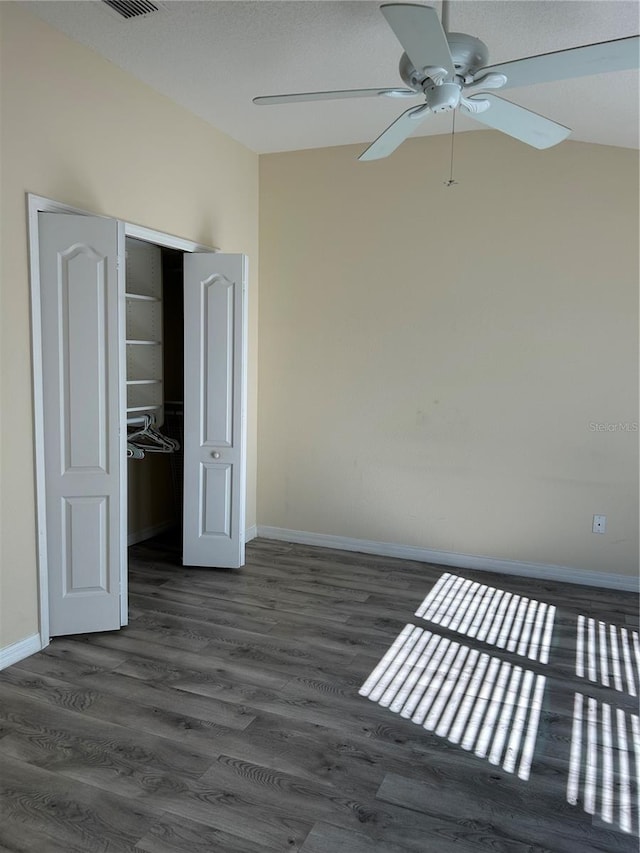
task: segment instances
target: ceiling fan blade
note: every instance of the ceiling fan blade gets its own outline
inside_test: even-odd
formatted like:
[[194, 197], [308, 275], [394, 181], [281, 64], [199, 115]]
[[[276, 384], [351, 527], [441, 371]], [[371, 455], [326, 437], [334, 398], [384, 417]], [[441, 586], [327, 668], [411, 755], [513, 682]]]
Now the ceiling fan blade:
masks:
[[416, 128], [429, 114], [430, 110], [425, 104], [407, 110], [398, 117], [359, 157], [359, 161], [369, 161], [384, 158], [393, 152]]
[[481, 84], [481, 78], [490, 73], [504, 74], [507, 80], [503, 88], [517, 87], [603, 73], [637, 68], [640, 64], [640, 35], [520, 59], [480, 69], [474, 76], [477, 83]]
[[435, 9], [431, 7], [400, 3], [402, 4], [386, 4], [381, 6], [381, 10], [387, 21], [416, 70], [421, 70], [428, 67], [441, 67], [452, 77], [454, 73], [454, 66], [446, 36]]
[[466, 112], [476, 121], [496, 129], [538, 149], [545, 149], [553, 146], [564, 140], [571, 133], [570, 129], [540, 115], [496, 96], [492, 94], [486, 94], [471, 96], [468, 100], [472, 102], [489, 102], [490, 107], [484, 111], [479, 113], [469, 111], [463, 104], [461, 108]]
[[414, 97], [422, 94], [406, 88], [389, 88], [385, 89], [360, 89], [287, 94], [255, 97], [253, 103], [259, 105], [267, 105], [310, 101], [382, 96], [392, 98]]

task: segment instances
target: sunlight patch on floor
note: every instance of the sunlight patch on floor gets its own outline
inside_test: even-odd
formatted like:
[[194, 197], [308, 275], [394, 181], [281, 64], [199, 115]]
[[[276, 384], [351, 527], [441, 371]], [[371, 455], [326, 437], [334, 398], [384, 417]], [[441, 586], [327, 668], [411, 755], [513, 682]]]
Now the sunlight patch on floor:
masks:
[[408, 623], [360, 689], [360, 694], [442, 737], [483, 758], [524, 780], [529, 779], [545, 686], [545, 677]]
[[633, 697], [637, 696], [638, 677], [640, 676], [640, 646], [638, 632], [579, 615], [577, 624], [576, 647], [576, 675], [607, 687], [613, 687], [620, 692], [625, 692]]
[[640, 811], [640, 791], [637, 781], [640, 777], [640, 725], [638, 715], [626, 714], [623, 710], [579, 693], [575, 693], [569, 770], [567, 788], [567, 801], [574, 806], [582, 802], [585, 813], [598, 816], [606, 823], [617, 826], [625, 833], [640, 833], [638, 822]]
[[548, 663], [550, 646], [556, 610], [555, 606], [462, 578], [450, 573], [444, 573], [434, 586], [415, 613], [419, 617], [453, 631], [542, 663]]

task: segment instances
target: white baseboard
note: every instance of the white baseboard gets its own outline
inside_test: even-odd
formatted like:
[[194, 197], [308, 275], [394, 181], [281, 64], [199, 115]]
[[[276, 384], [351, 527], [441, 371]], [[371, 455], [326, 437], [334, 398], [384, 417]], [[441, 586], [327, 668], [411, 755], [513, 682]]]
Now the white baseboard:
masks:
[[626, 591], [637, 592], [639, 585], [638, 577], [587, 571], [564, 566], [503, 559], [422, 548], [413, 546], [359, 539], [258, 525], [257, 535], [264, 538], [303, 544], [412, 560], [450, 567], [483, 571], [562, 582]]
[[[146, 528], [136, 532], [128, 534], [127, 541], [127, 546], [131, 546], [161, 533], [176, 525], [174, 521], [169, 521], [156, 526]], [[257, 537], [258, 533], [258, 529], [256, 524], [246, 529], [245, 534], [245, 542], [248, 542]]]
[[0, 650], [0, 670], [12, 665], [38, 652], [43, 648], [39, 634], [35, 634], [1, 649]]
[[172, 520], [128, 534], [127, 539], [127, 546], [131, 546], [164, 532], [169, 529], [175, 526], [176, 522]]

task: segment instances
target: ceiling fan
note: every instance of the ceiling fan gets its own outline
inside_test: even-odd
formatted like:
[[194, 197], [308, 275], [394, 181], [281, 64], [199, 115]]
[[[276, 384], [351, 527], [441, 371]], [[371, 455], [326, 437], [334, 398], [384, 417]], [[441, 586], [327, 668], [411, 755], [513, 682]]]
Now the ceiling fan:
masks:
[[398, 71], [407, 88], [357, 89], [254, 97], [254, 104], [267, 105], [309, 101], [378, 96], [401, 99], [422, 96], [425, 103], [406, 109], [360, 156], [358, 160], [367, 161], [388, 157], [429, 115], [459, 109], [477, 121], [539, 149], [548, 148], [564, 140], [571, 133], [570, 129], [502, 98], [489, 91], [639, 67], [640, 35], [573, 48], [488, 66], [489, 53], [485, 43], [471, 35], [448, 31], [448, 0], [442, 0], [442, 23], [433, 7], [403, 3], [383, 4], [380, 10], [404, 49]]

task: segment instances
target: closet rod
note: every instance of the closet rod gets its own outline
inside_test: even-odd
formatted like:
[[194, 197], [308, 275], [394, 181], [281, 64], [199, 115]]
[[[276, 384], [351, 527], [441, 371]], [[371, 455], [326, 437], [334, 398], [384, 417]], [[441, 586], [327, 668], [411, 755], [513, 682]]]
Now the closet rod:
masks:
[[127, 425], [135, 425], [144, 424], [148, 422], [150, 416], [144, 417], [146, 416], [136, 416], [134, 417], [127, 417]]

